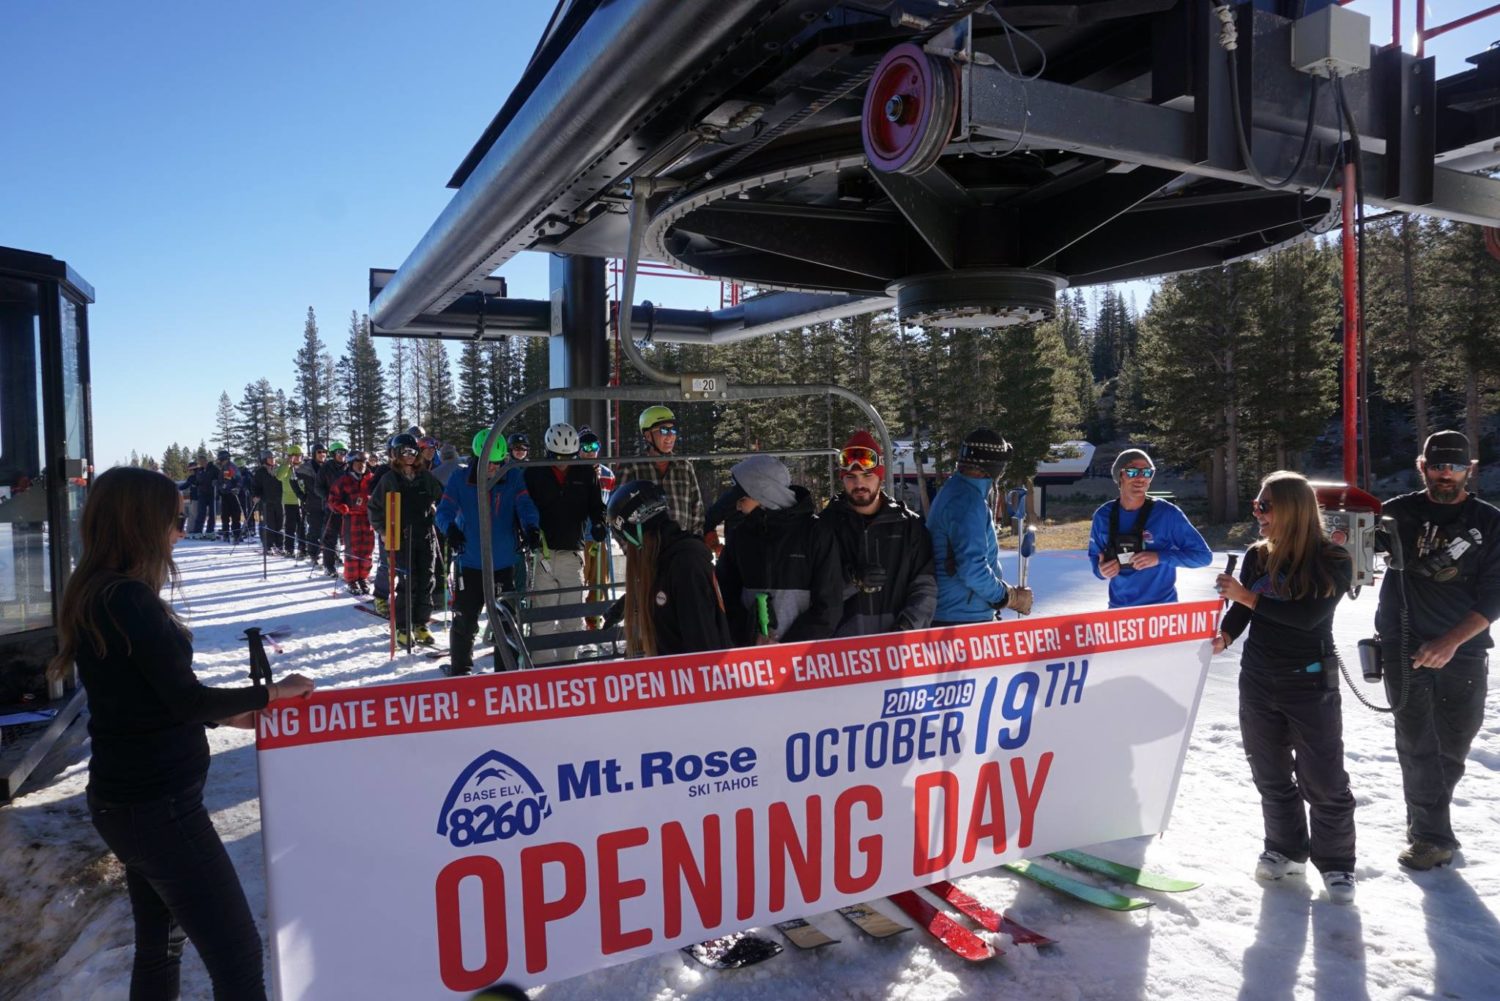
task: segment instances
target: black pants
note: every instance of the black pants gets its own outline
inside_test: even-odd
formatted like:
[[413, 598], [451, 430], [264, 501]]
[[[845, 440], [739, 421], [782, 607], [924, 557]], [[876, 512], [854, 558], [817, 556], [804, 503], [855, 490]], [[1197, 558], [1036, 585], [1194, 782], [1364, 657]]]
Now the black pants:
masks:
[[385, 545], [383, 532], [376, 532], [376, 546], [378, 553], [378, 559], [373, 575], [373, 597], [388, 601], [390, 597], [390, 576], [391, 570], [388, 552]]
[[284, 519], [282, 552], [287, 555], [305, 555], [305, 545], [303, 541], [303, 510], [300, 505], [284, 504]]
[[1340, 692], [1325, 687], [1322, 672], [1310, 673], [1294, 668], [1242, 667], [1239, 677], [1241, 736], [1253, 779], [1261, 797], [1265, 834], [1264, 847], [1298, 861], [1310, 860], [1319, 871], [1354, 871], [1355, 862], [1355, 805], [1344, 764]]
[[[481, 569], [460, 567], [457, 589], [453, 597], [453, 621], [450, 634], [451, 665], [457, 671], [471, 669], [473, 662], [473, 642], [478, 630], [480, 612], [484, 607], [483, 574]], [[495, 589], [497, 593], [513, 589], [515, 576], [513, 566], [494, 570]]]
[[321, 541], [325, 523], [325, 510], [321, 504], [315, 506], [309, 503], [305, 508], [305, 521], [303, 534], [305, 538], [305, 553], [320, 561], [322, 552]]
[[407, 538], [397, 556], [396, 593], [390, 597], [395, 608], [397, 628], [404, 630], [409, 622], [413, 627], [425, 624], [430, 620], [433, 608], [433, 551], [430, 545], [413, 546], [411, 538]]
[[[1395, 743], [1402, 774], [1407, 814], [1407, 840], [1422, 841], [1450, 850], [1460, 846], [1449, 820], [1453, 792], [1464, 772], [1471, 743], [1483, 722], [1487, 689], [1487, 657], [1483, 654], [1458, 653], [1442, 668], [1411, 670], [1406, 700], [1395, 716]], [[1399, 697], [1401, 681], [1399, 644], [1384, 644], [1382, 653], [1386, 690], [1393, 703]], [[1413, 654], [1420, 642], [1412, 639], [1408, 651]]]
[[337, 550], [342, 533], [344, 516], [335, 511], [326, 511], [326, 518], [321, 540], [323, 564], [325, 568], [330, 571], [335, 569]]
[[184, 938], [192, 941], [210, 975], [215, 999], [265, 999], [261, 940], [233, 865], [202, 803], [202, 783], [176, 795], [144, 804], [118, 805], [87, 796], [93, 825], [124, 867], [135, 927], [135, 950], [129, 1001], [166, 1001], [179, 997], [181, 955]]
[[211, 495], [207, 500], [200, 499], [195, 510], [190, 530], [191, 534], [196, 535], [202, 534], [204, 530], [205, 520], [211, 532], [214, 524], [213, 505], [213, 499]]
[[284, 544], [283, 534], [284, 526], [284, 507], [281, 503], [272, 504], [263, 502], [264, 522], [264, 529], [261, 534], [263, 551], [269, 552], [274, 549], [282, 552]]
[[231, 494], [220, 495], [218, 504], [221, 521], [221, 535], [228, 537], [232, 534], [233, 538], [237, 540], [241, 537], [241, 508], [239, 500]]

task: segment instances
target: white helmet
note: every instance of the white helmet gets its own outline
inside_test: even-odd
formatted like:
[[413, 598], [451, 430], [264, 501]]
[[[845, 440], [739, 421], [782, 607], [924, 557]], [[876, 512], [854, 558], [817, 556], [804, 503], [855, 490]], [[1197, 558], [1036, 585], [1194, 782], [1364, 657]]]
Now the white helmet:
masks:
[[578, 433], [570, 424], [561, 422], [551, 425], [544, 434], [544, 446], [547, 451], [555, 455], [564, 456], [572, 456], [578, 454], [580, 447], [580, 442]]

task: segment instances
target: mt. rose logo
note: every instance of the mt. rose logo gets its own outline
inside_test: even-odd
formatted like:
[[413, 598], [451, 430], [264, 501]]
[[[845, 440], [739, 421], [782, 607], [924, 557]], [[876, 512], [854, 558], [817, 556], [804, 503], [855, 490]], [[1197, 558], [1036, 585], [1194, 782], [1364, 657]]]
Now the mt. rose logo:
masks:
[[489, 750], [471, 762], [455, 780], [443, 803], [436, 831], [455, 847], [464, 847], [534, 834], [552, 811], [547, 795], [531, 771], [516, 760], [498, 751]]

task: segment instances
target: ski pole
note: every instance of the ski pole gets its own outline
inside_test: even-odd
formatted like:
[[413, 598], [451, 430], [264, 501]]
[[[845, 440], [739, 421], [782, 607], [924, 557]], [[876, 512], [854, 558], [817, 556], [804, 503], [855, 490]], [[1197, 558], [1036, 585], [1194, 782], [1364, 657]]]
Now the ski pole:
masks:
[[401, 497], [399, 492], [393, 491], [385, 496], [385, 540], [389, 563], [389, 612], [390, 646], [389, 659], [394, 660], [396, 649], [396, 554], [400, 548], [400, 525]]

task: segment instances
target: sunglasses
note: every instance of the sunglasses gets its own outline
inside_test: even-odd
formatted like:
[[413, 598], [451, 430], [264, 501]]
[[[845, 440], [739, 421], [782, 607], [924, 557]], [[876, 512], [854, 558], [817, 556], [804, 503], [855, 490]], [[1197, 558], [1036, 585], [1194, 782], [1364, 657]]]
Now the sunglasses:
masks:
[[1445, 472], [1453, 474], [1458, 474], [1466, 471], [1470, 466], [1466, 463], [1426, 463], [1426, 469], [1435, 472]]
[[600, 451], [600, 444], [594, 443], [596, 444], [585, 444], [581, 445], [581, 452], [596, 453]]
[[178, 514], [174, 520], [175, 529], [179, 532], [185, 532], [186, 520], [186, 514]]
[[841, 472], [873, 472], [881, 463], [880, 455], [873, 449], [865, 446], [850, 446], [841, 450], [838, 457], [838, 465]]
[[671, 425], [652, 427], [651, 432], [659, 433], [671, 436], [675, 436], [679, 434], [679, 430], [674, 426]]
[[1150, 479], [1154, 476], [1155, 470], [1150, 467], [1143, 468], [1137, 467], [1127, 467], [1121, 471], [1126, 478], [1135, 479], [1141, 478]]
[[1272, 509], [1272, 502], [1268, 500], [1260, 500], [1258, 499], [1251, 502], [1252, 511], [1258, 514], [1264, 514], [1269, 513]]

